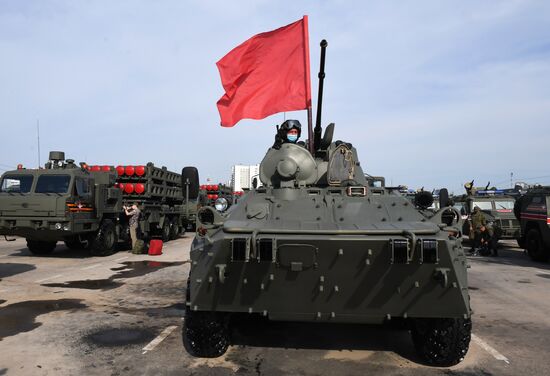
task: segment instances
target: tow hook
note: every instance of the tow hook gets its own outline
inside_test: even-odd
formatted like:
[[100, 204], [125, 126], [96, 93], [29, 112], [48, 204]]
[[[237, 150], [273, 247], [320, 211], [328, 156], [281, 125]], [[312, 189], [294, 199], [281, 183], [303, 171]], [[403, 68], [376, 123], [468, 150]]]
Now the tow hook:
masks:
[[441, 284], [443, 288], [447, 288], [448, 284], [448, 274], [451, 270], [448, 268], [436, 268], [433, 275], [433, 278]]
[[225, 281], [225, 276], [226, 278], [225, 272], [226, 264], [217, 264], [219, 265], [215, 265], [215, 267], [218, 271], [218, 278], [221, 284], [223, 284]]

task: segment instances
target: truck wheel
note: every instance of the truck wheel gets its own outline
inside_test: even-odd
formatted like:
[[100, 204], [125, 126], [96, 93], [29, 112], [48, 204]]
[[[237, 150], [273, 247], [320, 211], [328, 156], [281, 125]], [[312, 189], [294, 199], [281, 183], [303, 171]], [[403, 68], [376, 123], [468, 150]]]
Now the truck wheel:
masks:
[[170, 240], [174, 240], [177, 239], [180, 233], [180, 227], [179, 227], [177, 219], [174, 219], [170, 224], [170, 237], [169, 235]]
[[196, 357], [213, 358], [221, 356], [226, 352], [229, 345], [230, 332], [228, 322], [228, 317], [220, 313], [193, 311], [187, 304], [190, 298], [189, 291], [189, 281], [186, 293], [187, 300], [186, 303], [185, 318], [182, 333], [183, 343], [185, 348], [189, 354]]
[[526, 243], [525, 238], [517, 238], [516, 240], [518, 245], [520, 248], [525, 249]]
[[529, 255], [532, 260], [541, 262], [548, 261], [550, 254], [545, 250], [539, 231], [536, 229], [530, 229], [527, 234], [526, 239], [526, 248]]
[[51, 254], [55, 248], [57, 242], [53, 241], [53, 242], [44, 241], [30, 240], [27, 239], [27, 246], [28, 248], [31, 252], [32, 253], [36, 255], [44, 255]]
[[419, 319], [414, 319], [412, 329], [412, 337], [417, 353], [431, 365], [448, 367], [459, 363], [465, 356], [468, 350], [471, 337], [471, 330], [472, 326], [471, 319], [428, 318], [421, 318]]
[[88, 243], [83, 242], [77, 237], [73, 237], [75, 238], [68, 238], [64, 240], [66, 247], [72, 250], [80, 250], [85, 249]]
[[101, 225], [99, 230], [92, 242], [90, 250], [90, 253], [95, 256], [107, 256], [115, 253], [116, 249], [117, 240], [115, 228], [115, 224], [110, 220], [104, 220]]
[[162, 238], [163, 242], [167, 242], [170, 240], [171, 230], [170, 221], [166, 219], [165, 220], [162, 229]]

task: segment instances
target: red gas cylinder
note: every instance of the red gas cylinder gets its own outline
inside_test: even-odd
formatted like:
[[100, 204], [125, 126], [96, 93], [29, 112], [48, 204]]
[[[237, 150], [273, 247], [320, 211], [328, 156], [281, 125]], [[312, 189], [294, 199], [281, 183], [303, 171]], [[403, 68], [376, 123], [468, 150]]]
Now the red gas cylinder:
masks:
[[135, 166], [135, 173], [137, 176], [141, 176], [145, 175], [145, 166], [144, 166], [138, 165], [140, 166]]
[[105, 165], [101, 167], [101, 170], [105, 172], [109, 172], [111, 169], [111, 167], [106, 165]]
[[124, 192], [128, 194], [130, 194], [134, 192], [134, 185], [131, 183], [126, 183], [124, 188]]
[[131, 176], [134, 175], [135, 170], [133, 166], [126, 166], [125, 169], [125, 173], [127, 176]]
[[116, 169], [118, 176], [120, 176], [124, 175], [125, 169], [125, 167], [120, 165], [116, 167]]
[[123, 191], [124, 191], [125, 185], [124, 183], [118, 183], [118, 188]]
[[151, 239], [150, 241], [148, 253], [150, 255], [162, 255], [162, 253], [163, 241], [160, 239]]
[[200, 185], [200, 190], [205, 190], [205, 185]]
[[216, 200], [217, 198], [218, 200], [219, 195], [215, 194], [213, 194], [212, 197], [212, 199]]
[[135, 193], [139, 194], [143, 194], [145, 191], [145, 185], [141, 183], [137, 183], [135, 186], [134, 191], [135, 189]]
[[212, 194], [207, 194], [207, 198], [210, 199], [212, 199], [213, 194], [212, 196]]
[[101, 167], [97, 165], [93, 165], [95, 166], [92, 166], [91, 171], [97, 171], [95, 172], [100, 171], [101, 171]]
[[213, 185], [213, 189], [214, 191], [218, 191], [219, 190], [219, 186], [217, 185]]

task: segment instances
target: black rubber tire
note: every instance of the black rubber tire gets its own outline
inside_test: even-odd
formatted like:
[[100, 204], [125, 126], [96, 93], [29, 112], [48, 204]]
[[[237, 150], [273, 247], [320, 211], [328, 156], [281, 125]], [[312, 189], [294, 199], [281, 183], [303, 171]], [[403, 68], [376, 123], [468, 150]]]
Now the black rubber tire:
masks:
[[115, 224], [110, 220], [104, 220], [101, 225], [95, 237], [92, 242], [90, 249], [90, 253], [94, 256], [106, 256], [114, 254], [116, 251], [117, 240], [117, 236], [115, 228]]
[[532, 228], [527, 232], [526, 239], [526, 243], [525, 245], [529, 256], [533, 261], [544, 262], [548, 261], [550, 256], [550, 252], [544, 249], [544, 245], [542, 239], [538, 230]]
[[526, 247], [526, 242], [525, 238], [517, 238], [516, 240], [519, 247], [523, 249], [527, 248]]
[[37, 255], [46, 255], [51, 254], [54, 250], [56, 246], [57, 242], [55, 241], [51, 242], [45, 241], [30, 240], [28, 239], [26, 240], [28, 249], [34, 254]]
[[162, 227], [161, 232], [162, 239], [164, 243], [168, 242], [170, 239], [170, 233], [171, 235], [170, 226], [170, 221], [166, 218]]
[[86, 248], [89, 243], [82, 242], [78, 237], [73, 237], [75, 238], [68, 238], [64, 240], [66, 247], [72, 250], [81, 250]]
[[170, 240], [174, 240], [178, 238], [180, 233], [180, 228], [178, 224], [178, 222], [176, 218], [174, 218], [170, 223], [170, 234], [169, 236]]
[[468, 351], [471, 338], [471, 332], [472, 326], [471, 319], [430, 318], [419, 318], [412, 321], [412, 339], [418, 354], [421, 357], [430, 365], [446, 367], [456, 365], [464, 358]]
[[214, 358], [222, 356], [228, 349], [230, 342], [230, 333], [228, 316], [221, 313], [215, 312], [192, 311], [187, 304], [190, 300], [190, 290], [188, 281], [186, 292], [186, 307], [184, 324], [182, 330], [182, 337], [184, 346], [188, 353], [194, 357], [209, 358]]

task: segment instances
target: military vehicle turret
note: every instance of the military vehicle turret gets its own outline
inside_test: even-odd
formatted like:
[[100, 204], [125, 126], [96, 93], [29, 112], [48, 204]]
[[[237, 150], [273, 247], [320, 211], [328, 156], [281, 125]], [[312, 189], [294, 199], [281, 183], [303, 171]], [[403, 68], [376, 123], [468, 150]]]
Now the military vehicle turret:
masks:
[[42, 169], [28, 169], [22, 168], [4, 173], [0, 181], [0, 235], [15, 235], [25, 237], [30, 252], [41, 255], [52, 253], [58, 241], [64, 241], [68, 248], [89, 248], [92, 254], [102, 256], [115, 253], [117, 244], [129, 241], [128, 219], [122, 210], [123, 206], [137, 203], [142, 212], [142, 218], [139, 223], [144, 239], [154, 235], [162, 236], [165, 241], [173, 239], [193, 221], [197, 210], [196, 200], [199, 191], [197, 170], [193, 167], [185, 167], [180, 175], [155, 166], [152, 162], [142, 166], [89, 166], [84, 163], [76, 165], [72, 159], [65, 160], [64, 152], [55, 151], [50, 153], [48, 161]]
[[[467, 284], [466, 257], [461, 244], [459, 218], [447, 224], [442, 216], [445, 210], [455, 210], [443, 201], [440, 210], [427, 216], [405, 197], [369, 183], [362, 170], [356, 150], [351, 143], [331, 140], [335, 124], [330, 124], [312, 152], [304, 147], [291, 143], [283, 143], [279, 149], [269, 148], [260, 166], [260, 177], [263, 187], [250, 191], [226, 212], [221, 213], [210, 206], [201, 208], [197, 215], [197, 232], [191, 248], [191, 266], [188, 281], [186, 314], [183, 335], [185, 346], [192, 355], [203, 357], [215, 357], [223, 354], [230, 343], [230, 316], [239, 313], [264, 316], [270, 320], [334, 323], [350, 323], [381, 324], [396, 317], [409, 322], [414, 344], [419, 354], [431, 364], [445, 366], [455, 364], [465, 356], [469, 346], [471, 327], [471, 311]], [[424, 197], [419, 204], [424, 205], [430, 201]]]

